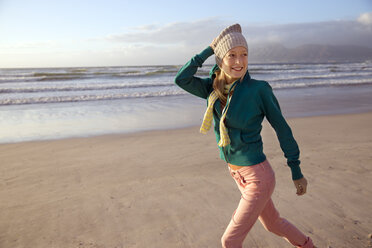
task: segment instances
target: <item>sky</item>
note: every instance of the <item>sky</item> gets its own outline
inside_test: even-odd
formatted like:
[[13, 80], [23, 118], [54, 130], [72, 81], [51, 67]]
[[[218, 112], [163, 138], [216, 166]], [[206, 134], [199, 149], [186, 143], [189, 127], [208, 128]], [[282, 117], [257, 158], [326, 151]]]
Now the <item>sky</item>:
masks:
[[372, 48], [372, 0], [300, 0], [222, 1], [218, 0], [194, 1], [173, 1], [79, 0], [0, 0], [0, 68], [37, 67], [117, 66], [136, 65], [158, 65], [183, 64], [195, 54], [201, 51], [226, 27], [240, 22], [250, 50], [256, 46], [269, 43], [279, 43], [289, 48], [305, 44], [352, 45], [364, 46]]

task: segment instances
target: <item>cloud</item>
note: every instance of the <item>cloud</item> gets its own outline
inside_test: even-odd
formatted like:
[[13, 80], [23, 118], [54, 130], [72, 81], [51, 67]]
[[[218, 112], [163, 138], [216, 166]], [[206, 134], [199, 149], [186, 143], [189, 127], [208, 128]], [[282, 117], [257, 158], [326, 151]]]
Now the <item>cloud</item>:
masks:
[[212, 41], [212, 37], [216, 36], [221, 29], [225, 26], [218, 18], [211, 18], [192, 22], [177, 22], [171, 23], [161, 26], [149, 25], [131, 28], [133, 31], [120, 34], [116, 34], [108, 35], [105, 40], [114, 42], [133, 43], [146, 44], [169, 45], [175, 44], [190, 45], [201, 44], [201, 42], [208, 44]]
[[[126, 32], [112, 34], [102, 38], [107, 44], [111, 44], [113, 52], [110, 53], [111, 64], [122, 64], [126, 65], [139, 64], [182, 64], [194, 55], [209, 45], [212, 40], [217, 36], [224, 27], [233, 24], [218, 17], [211, 18], [189, 22], [176, 22], [163, 25], [148, 25], [128, 28]], [[288, 48], [292, 48], [307, 44], [334, 45], [353, 45], [371, 47], [372, 33], [372, 29], [368, 25], [371, 14], [362, 14], [357, 20], [344, 20], [309, 23], [298, 23], [274, 25], [256, 25], [241, 23], [244, 34], [248, 42], [249, 48], [257, 51], [259, 48], [272, 43], [281, 44]], [[213, 58], [207, 61], [213, 63]]]
[[372, 12], [368, 12], [370, 13], [365, 13], [360, 15], [357, 20], [360, 23], [364, 25], [372, 25]]
[[[274, 25], [249, 25], [242, 23], [243, 33], [247, 39], [249, 45], [256, 45], [268, 43], [280, 43], [288, 47], [293, 47], [307, 44], [355, 45], [371, 47], [372, 31], [370, 27], [372, 20], [372, 13], [366, 13], [361, 15], [357, 20], [344, 20], [323, 22], [307, 23], [301, 23]], [[219, 33], [223, 28], [231, 24], [217, 17], [201, 20], [191, 22], [177, 22], [168, 24], [161, 26], [150, 25], [132, 28], [127, 32], [119, 34], [112, 34], [104, 38], [106, 41], [127, 44], [136, 43], [157, 46], [181, 46], [191, 47], [198, 46], [201, 48], [209, 44]]]
[[53, 41], [31, 41], [27, 42], [10, 43], [6, 44], [0, 44], [0, 49], [29, 49], [48, 48], [52, 48], [57, 46], [58, 45], [57, 42]]
[[258, 27], [260, 26], [252, 26], [242, 27], [249, 43], [256, 45], [273, 41], [280, 43], [287, 47], [294, 47], [306, 44], [349, 45], [372, 47], [371, 41], [372, 39], [372, 30], [368, 27], [356, 21], [344, 21], [333, 21], [313, 23], [302, 23], [266, 26]]

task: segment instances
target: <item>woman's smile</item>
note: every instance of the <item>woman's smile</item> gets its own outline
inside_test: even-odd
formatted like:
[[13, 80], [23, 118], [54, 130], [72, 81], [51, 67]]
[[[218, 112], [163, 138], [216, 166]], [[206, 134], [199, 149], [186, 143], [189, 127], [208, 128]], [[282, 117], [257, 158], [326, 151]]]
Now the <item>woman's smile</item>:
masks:
[[244, 68], [242, 67], [232, 67], [232, 70], [234, 70], [238, 72], [239, 72]]

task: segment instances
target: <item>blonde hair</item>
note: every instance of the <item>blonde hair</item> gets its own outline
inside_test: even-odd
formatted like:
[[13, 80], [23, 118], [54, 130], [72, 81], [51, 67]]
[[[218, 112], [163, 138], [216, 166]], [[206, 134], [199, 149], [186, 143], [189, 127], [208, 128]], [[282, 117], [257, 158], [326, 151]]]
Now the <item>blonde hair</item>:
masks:
[[218, 97], [223, 105], [225, 105], [227, 100], [227, 95], [223, 92], [225, 92], [225, 86], [227, 83], [226, 76], [224, 71], [220, 69], [219, 69], [215, 71], [215, 77], [213, 83], [213, 88], [217, 94]]

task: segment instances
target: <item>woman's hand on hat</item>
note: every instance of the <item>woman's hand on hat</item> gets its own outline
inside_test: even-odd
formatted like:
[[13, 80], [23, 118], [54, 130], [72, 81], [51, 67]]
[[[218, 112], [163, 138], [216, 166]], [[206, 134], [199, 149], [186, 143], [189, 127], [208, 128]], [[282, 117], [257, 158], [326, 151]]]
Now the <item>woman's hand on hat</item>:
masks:
[[307, 187], [307, 181], [305, 177], [302, 178], [297, 180], [295, 180], [293, 181], [297, 190], [296, 194], [300, 196], [300, 195], [304, 195], [306, 193]]
[[210, 46], [214, 51], [217, 44], [217, 38], [219, 37], [217, 37], [211, 42]]

